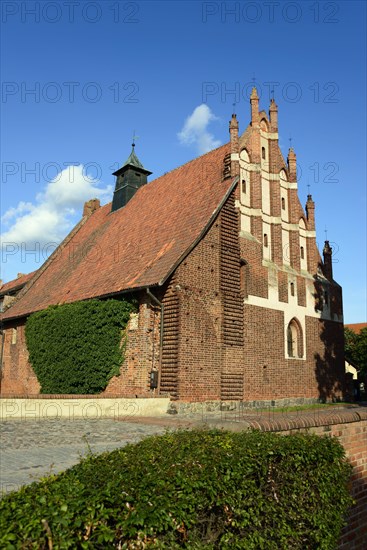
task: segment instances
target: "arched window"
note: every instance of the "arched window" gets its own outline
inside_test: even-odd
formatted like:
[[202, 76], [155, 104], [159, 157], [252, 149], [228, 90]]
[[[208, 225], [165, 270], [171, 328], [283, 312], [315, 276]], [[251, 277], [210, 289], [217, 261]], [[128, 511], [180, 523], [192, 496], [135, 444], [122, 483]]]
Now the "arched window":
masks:
[[266, 154], [265, 147], [262, 147], [262, 159], [266, 160], [264, 159], [266, 159]]
[[283, 196], [281, 200], [282, 210], [285, 210], [285, 200]]
[[294, 284], [292, 281], [290, 284], [291, 296], [294, 296], [295, 295], [295, 291]]
[[261, 119], [260, 124], [260, 126], [261, 130], [267, 132], [268, 130], [268, 125], [266, 120], [265, 119]]
[[300, 248], [300, 253], [301, 259], [304, 259], [304, 248], [302, 245]]
[[246, 182], [243, 178], [242, 181], [242, 193], [246, 194]]
[[248, 153], [246, 149], [243, 149], [240, 153], [240, 158], [247, 163], [251, 162], [250, 161], [250, 158]]
[[268, 247], [268, 235], [266, 234], [264, 234], [263, 239], [264, 247]]
[[298, 321], [294, 317], [288, 325], [287, 330], [287, 349], [289, 358], [303, 358], [303, 344], [302, 329]]

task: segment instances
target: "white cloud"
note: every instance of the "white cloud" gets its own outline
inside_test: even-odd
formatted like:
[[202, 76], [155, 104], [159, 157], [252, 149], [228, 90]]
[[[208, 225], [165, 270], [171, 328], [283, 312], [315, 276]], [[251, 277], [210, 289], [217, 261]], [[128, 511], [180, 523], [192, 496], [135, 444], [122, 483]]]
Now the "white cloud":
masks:
[[15, 207], [11, 207], [2, 217], [2, 221], [4, 224], [8, 224], [12, 219], [26, 212], [30, 212], [31, 211], [33, 207], [32, 203], [26, 203], [22, 201], [17, 205], [19, 206]]
[[15, 207], [10, 208], [2, 217], [2, 221], [8, 228], [1, 236], [2, 245], [12, 243], [32, 246], [36, 243], [43, 245], [50, 242], [59, 243], [76, 222], [72, 219], [77, 210], [82, 208], [84, 202], [92, 198], [110, 199], [113, 187], [99, 188], [99, 181], [88, 176], [82, 164], [77, 166], [68, 166], [57, 175], [36, 198], [35, 204], [22, 202]]
[[199, 153], [202, 154], [207, 152], [219, 146], [221, 142], [215, 139], [213, 135], [207, 129], [209, 123], [218, 119], [206, 104], [202, 104], [195, 108], [193, 112], [185, 121], [183, 128], [177, 135], [181, 144], [186, 145], [196, 145]]

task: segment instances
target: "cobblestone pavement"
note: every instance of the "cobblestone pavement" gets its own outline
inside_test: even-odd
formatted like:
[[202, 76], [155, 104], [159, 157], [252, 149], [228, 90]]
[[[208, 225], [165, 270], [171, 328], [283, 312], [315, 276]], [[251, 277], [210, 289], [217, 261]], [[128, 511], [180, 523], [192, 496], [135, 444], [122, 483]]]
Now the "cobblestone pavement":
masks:
[[[7, 492], [18, 489], [21, 485], [30, 483], [50, 473], [57, 473], [70, 467], [79, 462], [80, 458], [89, 452], [98, 453], [120, 447], [128, 443], [134, 443], [149, 435], [164, 433], [166, 429], [188, 428], [205, 425], [237, 431], [246, 429], [251, 421], [284, 419], [295, 420], [299, 414], [316, 419], [324, 418], [327, 425], [327, 417], [346, 409], [359, 409], [356, 405], [319, 410], [283, 412], [279, 410], [253, 410], [203, 412], [199, 410], [195, 413], [163, 416], [159, 417], [130, 417], [123, 419], [59, 419], [41, 419], [9, 420], [0, 422], [0, 492]], [[366, 402], [358, 406], [367, 406]]]
[[128, 443], [134, 443], [149, 435], [163, 433], [166, 427], [158, 425], [137, 424], [128, 422], [123, 422], [112, 419], [66, 419], [28, 420], [1, 421], [0, 426], [1, 445], [0, 452], [0, 485], [2, 493], [18, 489], [21, 485], [30, 483], [46, 475], [64, 470], [79, 462], [81, 457], [89, 452], [98, 453], [120, 447]]

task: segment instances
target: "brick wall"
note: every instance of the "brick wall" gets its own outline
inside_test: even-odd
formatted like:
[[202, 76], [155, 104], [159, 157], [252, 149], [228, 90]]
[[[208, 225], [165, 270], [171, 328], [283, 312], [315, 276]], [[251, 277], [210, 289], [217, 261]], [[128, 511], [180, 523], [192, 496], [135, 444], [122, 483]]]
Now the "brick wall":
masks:
[[[170, 295], [173, 291], [176, 295], [175, 302], [176, 306], [169, 317], [165, 307], [165, 335], [169, 333], [172, 324], [177, 327], [179, 337], [174, 342], [175, 352], [177, 359], [177, 390], [175, 397], [184, 400], [202, 400], [219, 399], [220, 395], [223, 312], [222, 294], [220, 285], [221, 277], [220, 267], [221, 247], [221, 222], [219, 217], [205, 236], [194, 249], [177, 270], [169, 289]], [[167, 365], [164, 361], [162, 368], [162, 381], [167, 377]], [[164, 358], [173, 347], [165, 351], [166, 344], [163, 345]]]
[[262, 237], [260, 241], [251, 240], [240, 238], [240, 245], [241, 257], [247, 261], [249, 267], [248, 274], [249, 279], [248, 282], [248, 293], [251, 295], [266, 298], [268, 297], [268, 269], [262, 265], [263, 254]]
[[278, 419], [261, 420], [250, 422], [249, 427], [266, 431], [275, 431], [287, 434], [305, 430], [323, 436], [327, 435], [337, 437], [345, 450], [346, 456], [353, 466], [353, 472], [351, 480], [350, 492], [356, 503], [350, 510], [346, 519], [347, 523], [344, 529], [337, 550], [366, 550], [367, 546], [367, 411], [361, 408], [357, 411], [353, 410], [323, 412], [319, 415], [304, 412], [294, 419], [287, 419], [286, 414]]
[[351, 493], [356, 502], [350, 511], [348, 519], [348, 524], [345, 528], [339, 546], [340, 550], [365, 550], [367, 547], [367, 415], [366, 413], [365, 420], [351, 424], [336, 425], [331, 427], [331, 434], [337, 436], [344, 447], [347, 455], [353, 467]]
[[28, 352], [25, 339], [25, 321], [23, 320], [13, 323], [9, 323], [3, 333], [4, 342], [3, 347], [3, 356], [1, 378], [1, 395], [6, 395], [10, 396], [17, 395], [21, 396], [34, 395], [39, 393], [40, 387], [36, 376], [28, 360]]
[[160, 310], [159, 306], [152, 302], [150, 297], [145, 293], [141, 293], [139, 301], [139, 311], [137, 315], [133, 315], [128, 325], [126, 333], [127, 341], [125, 360], [120, 369], [120, 375], [112, 378], [103, 394], [107, 397], [111, 395], [119, 395], [124, 397], [131, 396], [147, 396], [155, 397], [158, 391], [150, 390], [150, 371], [159, 369], [160, 353]]
[[[112, 378], [102, 395], [106, 397], [118, 395], [122, 397], [149, 396], [153, 397], [157, 396], [157, 390], [150, 390], [150, 371], [159, 368], [160, 354], [160, 308], [152, 303], [147, 294], [141, 294], [138, 314], [132, 316], [126, 331], [127, 341], [125, 360], [120, 370], [120, 375]], [[28, 352], [25, 339], [25, 319], [14, 323], [8, 323], [4, 333], [4, 341], [1, 383], [1, 396], [26, 396], [40, 394], [40, 385], [28, 359]]]
[[243, 300], [241, 281], [241, 254], [238, 237], [239, 227], [238, 213], [234, 206], [234, 193], [228, 200], [217, 219], [206, 235], [177, 269], [168, 286], [164, 299], [165, 308], [164, 323], [164, 338], [162, 362], [161, 389], [170, 392], [173, 397], [185, 401], [196, 401], [243, 398], [244, 365], [243, 342], [244, 333]]
[[[338, 550], [366, 550], [367, 546], [367, 409], [362, 407], [346, 409], [339, 408], [308, 410], [293, 412], [281, 412], [274, 408], [263, 412], [252, 409], [244, 410], [239, 402], [238, 408], [229, 413], [224, 413], [221, 425], [226, 430], [226, 421], [232, 421], [229, 428], [237, 431], [243, 429], [277, 432], [286, 435], [299, 432], [307, 432], [314, 433], [320, 436], [330, 436], [337, 437], [345, 450], [346, 457], [350, 462], [353, 468], [350, 484], [350, 493], [356, 502], [350, 509], [345, 519], [346, 523], [337, 547]], [[237, 423], [233, 422], [235, 416]]]

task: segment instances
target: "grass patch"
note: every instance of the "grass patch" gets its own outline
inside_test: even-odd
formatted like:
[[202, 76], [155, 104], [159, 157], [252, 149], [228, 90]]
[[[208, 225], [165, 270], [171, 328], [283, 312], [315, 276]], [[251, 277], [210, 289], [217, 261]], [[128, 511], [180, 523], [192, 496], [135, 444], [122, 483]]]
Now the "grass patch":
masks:
[[336, 403], [318, 403], [301, 405], [287, 406], [282, 406], [256, 407], [243, 407], [243, 409], [238, 409], [248, 412], [254, 411], [255, 412], [269, 412], [269, 411], [277, 413], [288, 412], [295, 412], [307, 410], [312, 410], [323, 409], [333, 407], [344, 407], [352, 404], [345, 402], [340, 402]]

